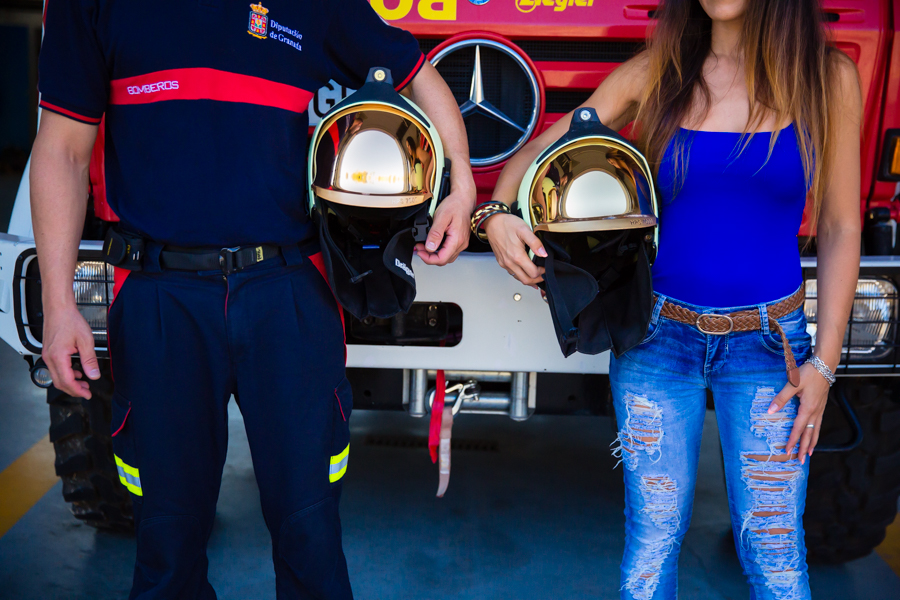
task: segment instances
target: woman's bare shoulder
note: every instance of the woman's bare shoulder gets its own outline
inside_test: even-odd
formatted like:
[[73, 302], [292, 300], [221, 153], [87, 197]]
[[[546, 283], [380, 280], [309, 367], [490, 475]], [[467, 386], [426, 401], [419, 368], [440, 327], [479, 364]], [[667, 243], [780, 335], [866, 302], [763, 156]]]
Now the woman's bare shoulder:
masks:
[[595, 108], [601, 121], [614, 128], [618, 128], [623, 126], [634, 117], [634, 109], [640, 102], [649, 77], [649, 61], [646, 52], [642, 52], [616, 68], [600, 85], [584, 105]]
[[650, 59], [648, 50], [644, 50], [622, 64], [613, 71], [604, 83], [610, 82], [610, 91], [615, 93], [633, 102], [639, 101], [649, 81], [650, 67]]
[[830, 48], [827, 57], [828, 64], [829, 84], [835, 104], [836, 114], [860, 114], [862, 101], [859, 74], [856, 64], [847, 54], [835, 48]]

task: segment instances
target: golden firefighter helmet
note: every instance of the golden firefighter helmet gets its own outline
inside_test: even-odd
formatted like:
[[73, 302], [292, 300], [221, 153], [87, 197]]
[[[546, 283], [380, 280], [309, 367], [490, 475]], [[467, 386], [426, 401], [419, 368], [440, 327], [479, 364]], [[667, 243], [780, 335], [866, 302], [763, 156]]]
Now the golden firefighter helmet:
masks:
[[360, 320], [370, 316], [385, 318], [408, 311], [415, 297], [415, 278], [412, 266], [415, 243], [425, 241], [437, 201], [449, 189], [449, 160], [446, 166], [440, 138], [433, 124], [416, 105], [395, 91], [389, 69], [374, 67], [362, 87], [335, 107], [320, 121], [312, 137], [308, 162], [309, 212], [318, 225], [323, 262], [331, 287], [340, 304]]
[[657, 218], [657, 200], [651, 170], [644, 156], [620, 135], [601, 124], [593, 109], [581, 108], [575, 111], [569, 132], [544, 152], [530, 166], [519, 188], [517, 205], [520, 215], [535, 232], [573, 233], [646, 228], [653, 228], [655, 241]]

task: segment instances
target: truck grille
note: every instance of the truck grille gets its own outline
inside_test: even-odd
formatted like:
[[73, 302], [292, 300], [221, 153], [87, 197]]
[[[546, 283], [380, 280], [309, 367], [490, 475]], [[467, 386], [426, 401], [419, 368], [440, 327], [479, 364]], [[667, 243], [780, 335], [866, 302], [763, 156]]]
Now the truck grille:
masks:
[[547, 90], [545, 93], [545, 113], [568, 113], [584, 103], [590, 97], [594, 90]]
[[[559, 62], [595, 62], [618, 63], [625, 62], [643, 49], [645, 44], [639, 41], [539, 40], [512, 40], [534, 61]], [[426, 55], [443, 42], [445, 38], [420, 38], [419, 43], [420, 49]]]
[[[523, 127], [529, 122], [536, 103], [540, 101], [531, 88], [528, 77], [516, 61], [506, 54], [481, 48], [481, 61], [485, 97], [511, 119]], [[473, 114], [465, 120], [469, 136], [469, 151], [473, 159], [488, 159], [502, 154], [519, 144], [522, 132], [481, 114]], [[468, 100], [472, 82], [472, 66], [475, 61], [475, 46], [469, 46], [455, 51], [443, 57], [436, 67], [447, 84], [460, 106]]]
[[441, 43], [446, 40], [443, 38], [420, 38], [418, 40], [420, 48], [423, 54], [427, 55], [428, 54]]
[[[620, 63], [629, 59], [643, 49], [645, 43], [638, 41], [544, 40], [513, 40], [533, 61], [558, 62], [595, 62]], [[519, 69], [509, 57], [495, 56], [483, 58], [485, 92], [493, 98], [506, 97], [503, 102], [504, 110], [510, 110], [509, 116], [518, 122], [526, 117], [533, 101], [520, 78]], [[476, 115], [468, 120], [470, 149], [474, 158], [497, 156], [516, 144], [516, 132], [480, 115]], [[468, 97], [471, 80], [470, 56], [463, 52], [441, 60], [439, 70], [453, 93], [458, 103], [462, 104]], [[564, 90], [552, 89], [545, 92], [545, 113], [567, 114], [584, 103], [594, 90]], [[445, 41], [445, 38], [420, 38], [418, 42], [423, 53], [428, 54]]]
[[619, 63], [626, 61], [638, 53], [644, 46], [644, 42], [616, 41], [522, 40], [512, 40], [534, 61], [563, 62], [596, 62]]

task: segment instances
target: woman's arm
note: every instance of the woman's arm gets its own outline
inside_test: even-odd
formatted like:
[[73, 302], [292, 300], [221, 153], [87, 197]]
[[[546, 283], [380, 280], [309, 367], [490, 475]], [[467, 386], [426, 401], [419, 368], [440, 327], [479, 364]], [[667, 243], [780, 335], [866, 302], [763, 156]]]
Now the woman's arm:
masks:
[[[861, 225], [859, 201], [860, 185], [860, 130], [862, 111], [861, 97], [856, 68], [852, 61], [844, 55], [835, 53], [837, 62], [834, 97], [836, 104], [830, 112], [836, 120], [826, 151], [830, 152], [831, 170], [825, 189], [817, 233], [817, 327], [815, 353], [834, 371], [840, 362], [843, 341], [855, 293], [859, 270]], [[789, 384], [779, 394], [769, 411], [776, 412], [795, 394], [801, 403], [787, 447], [792, 449], [799, 440], [801, 463], [811, 454], [817, 443], [829, 387], [823, 376], [809, 364], [800, 367], [800, 384], [796, 389]], [[809, 423], [815, 424], [815, 428], [806, 428]]]
[[[619, 130], [631, 120], [646, 81], [647, 59], [646, 54], [641, 54], [619, 67], [604, 80], [583, 106], [594, 108], [602, 122], [614, 130]], [[512, 215], [499, 214], [490, 218], [485, 224], [485, 232], [499, 264], [524, 284], [533, 286], [542, 279], [542, 271], [529, 258], [525, 249], [526, 244], [539, 256], [547, 256], [541, 243], [522, 220]], [[530, 164], [538, 157], [540, 153], [568, 131], [574, 110], [563, 117], [517, 152], [504, 166], [494, 190], [492, 199], [510, 205], [515, 201], [521, 181]]]

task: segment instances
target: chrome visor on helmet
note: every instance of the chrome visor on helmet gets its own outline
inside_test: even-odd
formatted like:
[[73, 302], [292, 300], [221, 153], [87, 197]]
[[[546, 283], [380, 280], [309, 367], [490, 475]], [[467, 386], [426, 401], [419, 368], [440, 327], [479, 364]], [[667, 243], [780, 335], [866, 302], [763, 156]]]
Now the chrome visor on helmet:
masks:
[[411, 263], [416, 242], [424, 242], [437, 202], [448, 188], [449, 162], [445, 163], [441, 141], [435, 127], [418, 106], [395, 91], [389, 70], [377, 67], [370, 70], [366, 83], [357, 91], [334, 107], [317, 126], [311, 140], [308, 165], [309, 214], [317, 223], [324, 267], [333, 292], [342, 306], [359, 319], [368, 317], [387, 318], [409, 309], [415, 297], [415, 278]]
[[363, 104], [340, 111], [326, 120], [326, 126], [322, 131], [324, 139], [319, 142], [316, 157], [316, 178], [313, 182], [314, 192], [322, 199], [345, 205], [375, 208], [397, 208], [428, 203], [436, 193], [437, 173], [433, 139], [425, 127], [402, 112], [375, 104]]
[[311, 140], [309, 167], [309, 181], [311, 186], [310, 207], [312, 212], [315, 197], [346, 206], [389, 209], [427, 204], [432, 215], [444, 176], [444, 157], [440, 139], [434, 126], [414, 103], [395, 92], [387, 81], [390, 77], [386, 69], [374, 69], [370, 78], [379, 84], [366, 91], [366, 85], [334, 108], [318, 125]]
[[656, 227], [657, 201], [650, 168], [642, 154], [623, 138], [600, 123], [592, 109], [578, 109], [575, 114], [571, 131], [534, 162], [524, 178], [519, 190], [518, 205], [521, 215], [536, 233], [540, 231], [567, 233]]

